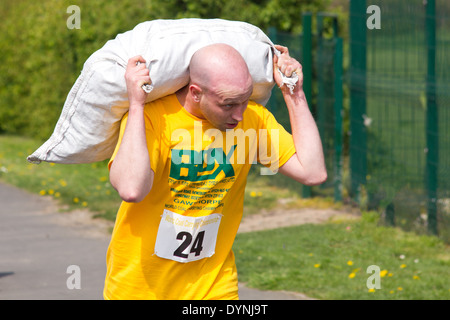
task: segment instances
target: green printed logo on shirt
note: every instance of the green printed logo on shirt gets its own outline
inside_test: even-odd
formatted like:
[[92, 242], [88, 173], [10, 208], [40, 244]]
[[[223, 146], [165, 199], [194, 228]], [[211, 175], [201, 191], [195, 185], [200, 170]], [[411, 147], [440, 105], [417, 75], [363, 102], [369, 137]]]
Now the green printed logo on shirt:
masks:
[[225, 178], [234, 176], [235, 174], [234, 170], [230, 162], [230, 158], [236, 148], [236, 144], [230, 150], [227, 156], [221, 147], [198, 151], [194, 150], [176, 149], [171, 150], [171, 159], [170, 178], [178, 180], [193, 181], [201, 181], [215, 179], [223, 171], [225, 175]]

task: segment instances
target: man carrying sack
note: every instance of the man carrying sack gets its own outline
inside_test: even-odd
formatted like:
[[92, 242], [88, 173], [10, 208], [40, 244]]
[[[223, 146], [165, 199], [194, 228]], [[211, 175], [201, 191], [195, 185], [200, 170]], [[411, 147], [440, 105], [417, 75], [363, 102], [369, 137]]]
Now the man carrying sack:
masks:
[[[212, 44], [202, 48], [194, 54], [189, 65], [189, 84], [175, 93], [148, 103], [142, 85], [152, 83], [145, 61], [140, 55], [129, 59], [125, 75], [130, 109], [121, 122], [119, 141], [109, 163], [111, 183], [123, 200], [117, 216], [107, 256], [107, 272], [104, 291], [104, 299], [179, 299], [188, 300], [211, 299], [238, 299], [238, 279], [232, 247], [242, 216], [246, 178], [252, 164], [257, 161], [273, 171], [277, 171], [305, 185], [323, 184], [327, 177], [320, 137], [303, 92], [301, 64], [290, 56], [287, 47], [275, 46], [281, 54], [273, 58], [273, 76], [282, 93], [289, 112], [292, 135], [286, 131], [266, 108], [250, 100], [253, 89], [252, 79], [245, 61], [233, 47], [223, 44]], [[289, 87], [283, 83], [283, 76], [290, 77], [294, 75], [298, 77], [297, 85]]]

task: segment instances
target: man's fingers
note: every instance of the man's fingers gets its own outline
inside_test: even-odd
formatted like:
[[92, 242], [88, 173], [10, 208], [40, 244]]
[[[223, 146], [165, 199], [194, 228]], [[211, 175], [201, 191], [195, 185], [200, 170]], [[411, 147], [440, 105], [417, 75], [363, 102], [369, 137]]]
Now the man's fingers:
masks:
[[143, 77], [141, 86], [145, 84], [151, 84], [152, 82], [150, 77], [148, 76], [144, 77]]
[[302, 68], [299, 62], [293, 58], [289, 57], [279, 57], [276, 61], [276, 65], [282, 73], [288, 77], [289, 77], [293, 74], [292, 73], [297, 71], [301, 71]]
[[128, 60], [128, 64], [127, 67], [131, 67], [135, 66], [139, 63], [143, 63], [145, 67], [145, 62], [146, 62], [144, 58], [140, 55], [132, 57]]
[[127, 69], [125, 73], [125, 79], [126, 79], [129, 96], [135, 96], [134, 92], [139, 95], [138, 91], [133, 91], [139, 88], [147, 93], [151, 90], [143, 87], [145, 85], [150, 85], [152, 82], [150, 76], [150, 72], [145, 63], [146, 61], [142, 56], [138, 55], [138, 56], [133, 57], [128, 60]]
[[141, 56], [139, 55], [134, 57], [133, 57], [128, 60], [127, 70], [125, 75], [126, 77], [127, 78], [140, 85], [140, 86], [144, 84], [151, 84], [151, 81], [149, 73], [150, 73], [145, 63], [145, 59]]
[[275, 48], [279, 51], [280, 51], [281, 54], [289, 53], [288, 48], [280, 45], [274, 45]]
[[147, 68], [145, 64], [146, 63], [137, 62], [136, 66], [135, 64], [135, 69], [139, 72], [143, 70], [145, 71]]
[[149, 76], [149, 72], [150, 72], [148, 68], [144, 66], [142, 67], [137, 66], [138, 69], [136, 70], [135, 74], [138, 76]]

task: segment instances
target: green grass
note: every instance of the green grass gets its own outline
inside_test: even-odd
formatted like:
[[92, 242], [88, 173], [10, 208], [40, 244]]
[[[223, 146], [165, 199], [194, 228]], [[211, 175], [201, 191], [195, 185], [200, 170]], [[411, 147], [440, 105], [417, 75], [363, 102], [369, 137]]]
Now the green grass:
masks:
[[[250, 233], [238, 234], [234, 246], [239, 276], [239, 280], [252, 287], [269, 290], [285, 290], [301, 292], [311, 297], [322, 299], [450, 299], [450, 280], [448, 276], [450, 265], [450, 249], [435, 237], [421, 236], [396, 229], [378, 225], [378, 213], [367, 213], [359, 220], [341, 220], [319, 225], [307, 225]], [[369, 290], [366, 284], [370, 274], [366, 273], [367, 268], [373, 264], [380, 268], [381, 289]]]
[[10, 136], [0, 136], [0, 180], [38, 194], [51, 197], [58, 201], [68, 210], [80, 208], [88, 208], [99, 216], [110, 220], [114, 219], [121, 200], [109, 182], [109, 175], [107, 167], [107, 161], [89, 164], [70, 165], [54, 164], [43, 162], [38, 165], [28, 163], [26, 157], [39, 147], [42, 142], [35, 140]]

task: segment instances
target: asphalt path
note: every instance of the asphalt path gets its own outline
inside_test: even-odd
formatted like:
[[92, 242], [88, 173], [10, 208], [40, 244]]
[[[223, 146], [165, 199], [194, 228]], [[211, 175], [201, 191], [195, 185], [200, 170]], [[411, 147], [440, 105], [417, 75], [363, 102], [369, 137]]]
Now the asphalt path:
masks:
[[[66, 217], [72, 213], [61, 212], [51, 199], [38, 196], [0, 182], [0, 300], [103, 300], [102, 293], [106, 269], [105, 262], [105, 255], [110, 239], [104, 224], [98, 223], [87, 224]], [[249, 288], [240, 283], [239, 292], [241, 300], [301, 300], [306, 298], [299, 294], [287, 292], [262, 291]]]

